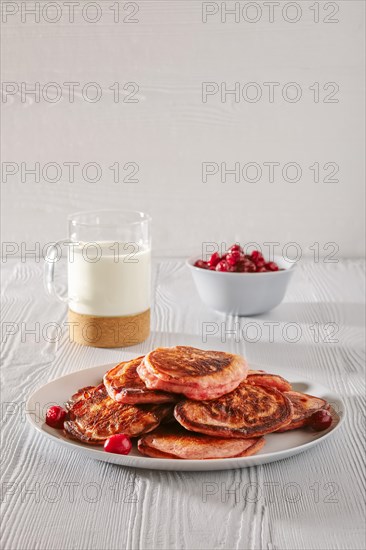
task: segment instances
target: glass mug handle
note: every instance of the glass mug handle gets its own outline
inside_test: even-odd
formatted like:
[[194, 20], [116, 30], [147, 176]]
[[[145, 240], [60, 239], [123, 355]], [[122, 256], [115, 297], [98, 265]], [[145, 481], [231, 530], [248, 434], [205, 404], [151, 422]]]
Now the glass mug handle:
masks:
[[[49, 246], [47, 250], [44, 267], [44, 285], [46, 290], [49, 295], [54, 296], [60, 301], [64, 303], [69, 303], [69, 296], [63, 296], [56, 290], [55, 283], [55, 265], [62, 257], [62, 246], [71, 244], [71, 240], [60, 240]], [[61, 254], [60, 258], [58, 257], [61, 249]]]

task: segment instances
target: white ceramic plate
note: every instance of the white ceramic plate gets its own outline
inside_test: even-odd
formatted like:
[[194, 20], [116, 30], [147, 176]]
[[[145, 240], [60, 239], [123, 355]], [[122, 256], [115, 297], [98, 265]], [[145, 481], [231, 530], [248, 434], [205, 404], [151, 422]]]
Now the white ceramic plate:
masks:
[[[65, 376], [51, 382], [38, 389], [29, 399], [26, 406], [27, 417], [32, 426], [48, 438], [76, 452], [95, 459], [125, 466], [162, 470], [191, 471], [204, 471], [240, 468], [263, 464], [290, 457], [309, 449], [334, 434], [344, 420], [345, 414], [345, 407], [340, 397], [321, 385], [306, 379], [299, 375], [276, 368], [276, 373], [282, 376], [291, 382], [295, 390], [326, 399], [331, 405], [336, 417], [331, 427], [323, 432], [314, 432], [304, 429], [299, 429], [284, 433], [265, 435], [266, 443], [257, 455], [248, 457], [205, 460], [180, 460], [145, 457], [139, 454], [135, 446], [130, 454], [126, 456], [104, 452], [103, 447], [87, 445], [66, 438], [61, 430], [54, 429], [45, 424], [44, 419], [47, 408], [55, 404], [63, 405], [80, 387], [99, 384], [104, 373], [116, 364], [109, 364], [81, 370]], [[260, 365], [251, 365], [251, 369], [261, 369]], [[269, 372], [268, 368], [261, 367]]]

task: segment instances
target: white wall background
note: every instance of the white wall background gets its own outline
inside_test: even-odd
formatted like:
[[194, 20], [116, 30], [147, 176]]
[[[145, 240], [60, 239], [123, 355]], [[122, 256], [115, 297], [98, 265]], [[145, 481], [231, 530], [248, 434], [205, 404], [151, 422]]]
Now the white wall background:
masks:
[[[276, 8], [274, 22], [269, 22], [268, 8], [259, 0], [262, 16], [257, 23], [220, 21], [220, 12], [202, 23], [202, 1], [138, 1], [137, 23], [113, 23], [112, 1], [101, 0], [102, 19], [96, 24], [84, 21], [81, 6], [75, 8], [75, 22], [70, 24], [67, 9], [61, 1], [62, 20], [50, 24], [42, 15], [38, 24], [31, 15], [23, 23], [21, 2], [11, 2], [20, 10], [3, 22], [3, 81], [30, 86], [55, 82], [64, 87], [64, 98], [53, 104], [41, 98], [37, 104], [29, 95], [23, 103], [20, 93], [2, 98], [3, 162], [15, 162], [20, 172], [2, 179], [3, 240], [21, 243], [47, 242], [65, 237], [67, 214], [77, 210], [116, 207], [148, 211], [154, 218], [154, 246], [156, 254], [185, 254], [200, 250], [202, 241], [274, 241], [299, 243], [306, 253], [314, 242], [338, 244], [340, 256], [361, 256], [364, 252], [364, 171], [363, 167], [364, 5], [363, 1], [343, 1], [318, 3], [320, 22], [314, 23], [313, 2], [298, 1], [303, 13], [297, 23], [285, 22], [281, 11], [286, 1]], [[277, 162], [283, 164], [296, 161], [302, 168], [302, 178], [298, 183], [285, 182], [280, 174], [271, 183], [265, 170], [259, 183], [235, 182], [232, 175], [224, 184], [216, 175], [203, 184], [201, 174], [204, 161], [220, 163]], [[98, 183], [85, 182], [79, 168], [75, 172], [75, 181], [70, 183], [65, 166], [59, 182], [35, 181], [31, 175], [21, 181], [21, 164], [58, 162], [99, 163], [104, 174]], [[202, 81], [236, 83], [257, 82], [264, 94], [258, 103], [235, 102], [231, 95], [225, 104], [217, 94], [202, 103]], [[71, 105], [64, 82], [98, 82], [104, 93], [99, 103], [89, 103], [80, 96], [81, 85]], [[139, 84], [138, 103], [114, 103], [109, 85], [134, 81]], [[138, 183], [114, 183], [110, 165], [135, 161], [139, 166]], [[314, 182], [311, 164], [337, 163], [339, 182]], [[295, 81], [302, 89], [302, 99], [296, 103], [285, 101], [281, 94], [282, 86]], [[322, 102], [327, 93], [321, 88], [328, 82], [338, 83], [337, 103]], [[270, 103], [264, 82], [279, 82], [274, 102]], [[314, 102], [314, 92], [308, 88], [317, 81], [320, 85], [320, 103]], [[121, 19], [134, 9], [120, 2]], [[248, 7], [247, 17], [253, 18], [256, 7]], [[324, 17], [340, 20], [336, 23], [324, 23]], [[48, 7], [48, 20], [58, 14]], [[294, 18], [294, 8], [289, 8], [288, 17]], [[92, 7], [87, 16], [95, 17]]]

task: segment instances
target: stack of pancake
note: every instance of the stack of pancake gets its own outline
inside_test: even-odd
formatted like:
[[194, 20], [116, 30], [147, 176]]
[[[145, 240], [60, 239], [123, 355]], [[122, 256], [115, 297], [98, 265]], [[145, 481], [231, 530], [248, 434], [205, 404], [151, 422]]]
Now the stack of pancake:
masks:
[[146, 355], [121, 363], [106, 373], [101, 384], [80, 389], [66, 404], [68, 415], [64, 428], [68, 436], [93, 445], [103, 444], [108, 437], [120, 433], [138, 439], [138, 450], [146, 456], [182, 459], [206, 459], [240, 457], [255, 454], [265, 444], [264, 435], [303, 427], [315, 411], [328, 408], [327, 402], [322, 399], [293, 391], [290, 383], [281, 377], [263, 372], [250, 370], [245, 360], [237, 355], [216, 351], [207, 351], [185, 346], [170, 348], [157, 348]]

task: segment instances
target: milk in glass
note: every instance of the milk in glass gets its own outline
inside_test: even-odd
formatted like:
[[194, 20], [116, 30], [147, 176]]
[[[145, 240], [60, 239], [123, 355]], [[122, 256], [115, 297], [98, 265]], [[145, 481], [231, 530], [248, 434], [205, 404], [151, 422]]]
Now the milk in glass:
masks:
[[72, 311], [82, 314], [100, 316], [126, 316], [140, 314], [150, 308], [150, 293], [151, 249], [131, 243], [99, 242], [97, 243], [78, 243], [70, 248], [68, 260], [68, 280], [69, 306]]

